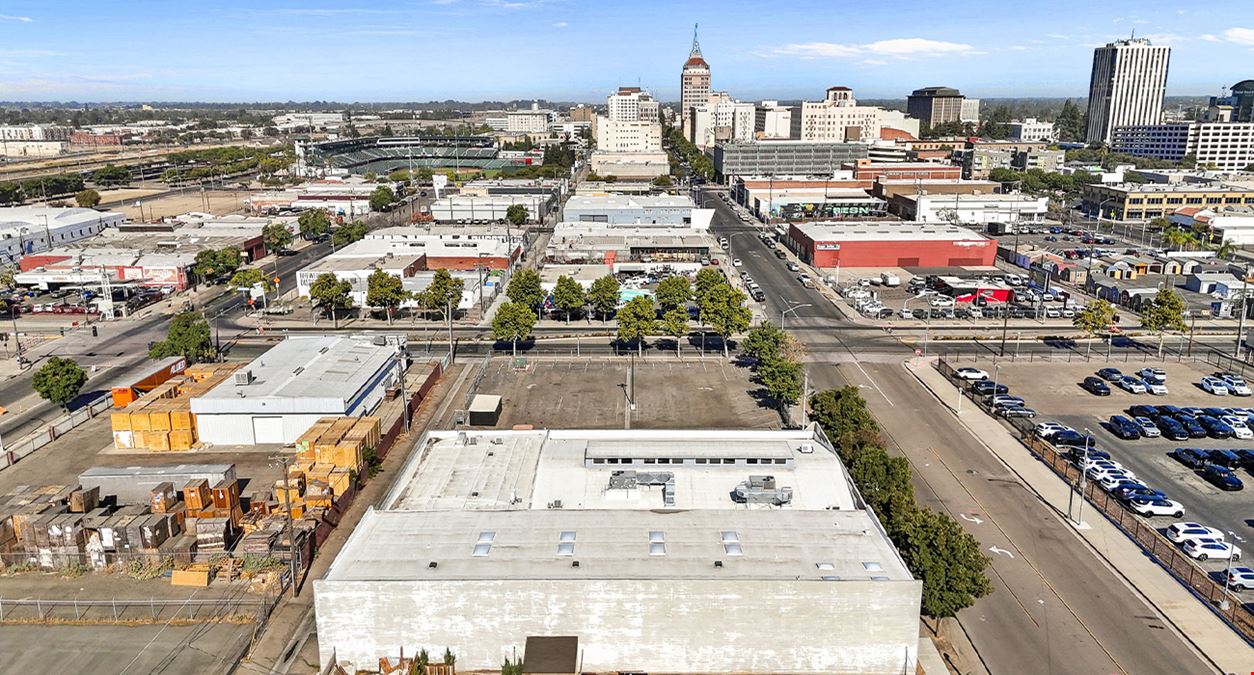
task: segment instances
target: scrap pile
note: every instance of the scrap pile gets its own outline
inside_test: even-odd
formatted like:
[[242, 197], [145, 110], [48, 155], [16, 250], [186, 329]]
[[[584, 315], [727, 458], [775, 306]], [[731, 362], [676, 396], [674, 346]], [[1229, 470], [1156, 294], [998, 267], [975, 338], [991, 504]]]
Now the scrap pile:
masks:
[[113, 412], [111, 416], [115, 448], [134, 449], [153, 451], [185, 451], [197, 446], [198, 438], [195, 415], [190, 411], [190, 399], [204, 394], [232, 375], [242, 364], [199, 364], [187, 368], [181, 376], [171, 378], [130, 404], [124, 409]]

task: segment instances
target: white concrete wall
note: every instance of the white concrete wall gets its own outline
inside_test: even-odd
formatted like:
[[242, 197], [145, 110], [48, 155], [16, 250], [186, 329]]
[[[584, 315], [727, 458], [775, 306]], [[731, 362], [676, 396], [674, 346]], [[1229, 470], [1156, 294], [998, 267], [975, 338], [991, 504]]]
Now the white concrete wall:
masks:
[[[688, 580], [584, 580], [314, 581], [319, 653], [324, 667], [332, 654], [359, 667], [375, 667], [380, 656], [416, 653], [421, 647], [438, 656], [446, 646], [456, 654], [458, 670], [497, 669], [505, 656], [522, 655], [528, 635], [578, 635], [584, 672], [626, 670], [679, 673], [712, 672], [771, 673], [913, 673], [915, 669], [921, 584], [915, 581], [809, 581], [692, 579]], [[428, 572], [425, 560], [414, 562], [415, 574], [439, 579], [439, 570]], [[555, 559], [554, 566], [570, 564]]]

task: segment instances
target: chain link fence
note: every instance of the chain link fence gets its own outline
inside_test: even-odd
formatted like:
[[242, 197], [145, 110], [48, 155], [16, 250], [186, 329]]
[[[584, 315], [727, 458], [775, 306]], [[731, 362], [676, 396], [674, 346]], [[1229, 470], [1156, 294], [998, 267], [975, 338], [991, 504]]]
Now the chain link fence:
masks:
[[[1091, 481], [1084, 481], [1083, 498], [1121, 529], [1147, 554], [1191, 590], [1247, 640], [1254, 641], [1254, 614], [1237, 596], [1226, 589], [1222, 579], [1217, 581], [1212, 574], [1180, 551], [1178, 547], [1121, 502], [1103, 491]], [[1034, 455], [1048, 466], [1077, 493], [1081, 487], [1081, 471], [1064, 452], [1035, 434], [1035, 422], [1025, 418], [1012, 418], [1004, 420], [1018, 435], [1021, 441]], [[988, 414], [993, 414], [985, 398], [977, 396], [955, 372], [955, 368], [944, 356], [936, 361], [936, 369], [976, 407]]]

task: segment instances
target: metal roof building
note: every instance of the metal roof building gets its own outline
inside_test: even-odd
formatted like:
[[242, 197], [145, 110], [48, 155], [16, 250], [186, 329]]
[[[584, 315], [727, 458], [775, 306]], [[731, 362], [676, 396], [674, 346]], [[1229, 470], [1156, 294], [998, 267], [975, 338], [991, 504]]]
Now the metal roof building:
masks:
[[590, 430], [506, 431], [433, 431], [423, 436], [379, 508], [368, 511], [322, 580], [314, 581], [320, 659], [363, 668], [403, 646], [406, 652], [452, 650], [461, 670], [493, 669], [535, 636], [577, 636], [582, 672], [911, 673], [916, 663], [921, 584], [912, 577], [822, 435], [810, 430]]
[[222, 445], [248, 445], [274, 443], [292, 443], [318, 419], [324, 416], [359, 416], [371, 413], [383, 399], [386, 389], [394, 385], [399, 379], [398, 347], [394, 339], [378, 336], [311, 335], [289, 337], [241, 369], [236, 374], [202, 396], [192, 399], [191, 411], [196, 414], [200, 438], [207, 443]]

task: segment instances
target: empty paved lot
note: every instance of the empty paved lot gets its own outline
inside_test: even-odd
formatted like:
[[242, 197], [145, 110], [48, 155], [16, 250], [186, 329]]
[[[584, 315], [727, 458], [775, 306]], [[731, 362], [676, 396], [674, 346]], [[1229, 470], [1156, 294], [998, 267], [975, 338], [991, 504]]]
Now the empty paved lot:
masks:
[[[626, 398], [621, 385], [627, 381], [629, 361], [626, 357], [613, 359], [532, 359], [527, 370], [514, 371], [508, 358], [491, 359], [478, 393], [502, 395], [503, 411], [497, 428], [508, 428], [517, 424], [529, 424], [539, 428], [622, 428]], [[760, 404], [754, 394], [761, 387], [751, 382], [749, 370], [715, 359], [679, 361], [671, 356], [635, 360], [636, 409], [631, 422], [633, 428], [780, 428], [780, 417], [773, 409]]]

